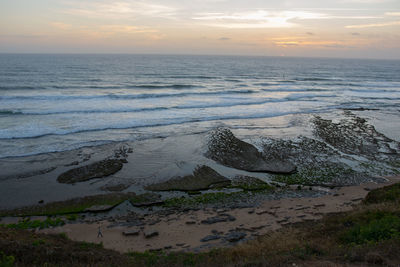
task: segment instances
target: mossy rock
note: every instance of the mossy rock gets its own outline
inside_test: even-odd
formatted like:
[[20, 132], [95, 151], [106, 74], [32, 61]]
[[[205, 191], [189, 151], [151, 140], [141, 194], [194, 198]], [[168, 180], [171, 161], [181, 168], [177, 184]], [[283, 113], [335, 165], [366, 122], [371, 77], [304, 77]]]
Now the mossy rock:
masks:
[[229, 129], [219, 128], [212, 133], [208, 145], [208, 151], [206, 156], [226, 166], [252, 172], [259, 172], [282, 173], [286, 174], [295, 172], [296, 168], [292, 163], [276, 158], [270, 159], [266, 161], [261, 152], [258, 151], [256, 147], [237, 138], [233, 134]]
[[274, 187], [267, 183], [257, 178], [248, 176], [236, 176], [232, 181], [232, 187], [242, 189], [246, 191], [271, 190], [273, 190]]
[[108, 176], [113, 174], [117, 172], [122, 169], [123, 165], [121, 161], [114, 159], [108, 159], [97, 162], [84, 166], [72, 169], [66, 172], [65, 172], [58, 176], [57, 181], [61, 183], [72, 184], [77, 182], [81, 182], [96, 178], [100, 178]]
[[228, 185], [230, 184], [230, 180], [216, 172], [216, 171], [209, 167], [204, 165], [197, 167], [194, 171], [192, 175], [185, 176], [183, 177], [173, 178], [167, 181], [150, 185], [144, 188], [147, 190], [156, 191], [193, 191], [206, 190], [210, 188], [210, 186], [221, 185], [221, 184]]
[[139, 195], [137, 195], [132, 198], [129, 200], [132, 205], [138, 207], [143, 207], [148, 206], [159, 205], [164, 203], [165, 202], [161, 200], [161, 195], [148, 192], [150, 193], [146, 193]]

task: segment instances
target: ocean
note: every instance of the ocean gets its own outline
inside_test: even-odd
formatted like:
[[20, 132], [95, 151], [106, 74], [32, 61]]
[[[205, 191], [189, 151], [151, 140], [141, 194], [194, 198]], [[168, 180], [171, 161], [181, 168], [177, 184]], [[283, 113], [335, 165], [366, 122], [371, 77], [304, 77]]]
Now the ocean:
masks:
[[294, 114], [309, 115], [336, 112], [347, 109], [354, 110], [377, 110], [383, 114], [398, 116], [400, 108], [400, 61], [384, 60], [264, 57], [156, 55], [84, 55], [50, 54], [0, 54], [0, 158], [31, 155], [105, 144], [117, 141], [129, 141], [205, 132], [219, 126], [237, 129], [260, 128], [267, 130], [272, 126], [265, 121]]

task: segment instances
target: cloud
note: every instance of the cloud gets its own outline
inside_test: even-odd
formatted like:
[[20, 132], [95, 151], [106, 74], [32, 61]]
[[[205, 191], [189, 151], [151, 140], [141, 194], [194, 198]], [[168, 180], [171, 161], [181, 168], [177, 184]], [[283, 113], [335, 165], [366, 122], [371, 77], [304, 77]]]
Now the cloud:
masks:
[[357, 32], [353, 32], [352, 34], [351, 32], [351, 35], [356, 36], [360, 36], [361, 34]]
[[283, 11], [273, 12], [265, 10], [256, 10], [258, 11], [229, 13], [201, 13], [191, 19], [211, 22], [206, 25], [215, 27], [244, 29], [247, 28], [284, 28], [297, 27], [296, 23], [290, 21], [295, 19], [299, 20], [314, 19], [320, 19], [325, 17], [325, 14], [305, 11]]
[[62, 22], [52, 22], [51, 25], [52, 26], [58, 29], [63, 30], [69, 30], [73, 27], [72, 26], [71, 24], [67, 24]]
[[345, 26], [345, 28], [350, 28], [348, 29], [357, 28], [366, 28], [381, 27], [392, 26], [396, 25], [400, 25], [400, 21], [393, 21], [391, 22], [380, 23], [370, 24], [352, 25]]
[[149, 28], [143, 27], [134, 26], [130, 25], [102, 25], [104, 26], [100, 26], [100, 30], [105, 32], [118, 33], [130, 34], [133, 33], [153, 33], [158, 32], [157, 30]]
[[222, 37], [217, 40], [224, 41], [228, 41], [232, 39], [228, 37]]
[[153, 4], [145, 2], [139, 1], [132, 1], [128, 2], [120, 1], [117, 2], [113, 1], [104, 1], [100, 3], [87, 3], [75, 2], [70, 4], [77, 7], [67, 9], [63, 12], [72, 15], [82, 16], [90, 18], [100, 18], [115, 19], [134, 18], [143, 16], [148, 17], [156, 17], [167, 18], [173, 16], [178, 9], [172, 7], [158, 4]]
[[307, 35], [313, 36], [315, 34], [311, 32], [306, 32]]
[[385, 15], [388, 16], [400, 16], [400, 12], [386, 12]]
[[343, 0], [340, 2], [345, 3], [353, 3], [370, 4], [381, 4], [389, 2], [393, 2], [395, 0]]

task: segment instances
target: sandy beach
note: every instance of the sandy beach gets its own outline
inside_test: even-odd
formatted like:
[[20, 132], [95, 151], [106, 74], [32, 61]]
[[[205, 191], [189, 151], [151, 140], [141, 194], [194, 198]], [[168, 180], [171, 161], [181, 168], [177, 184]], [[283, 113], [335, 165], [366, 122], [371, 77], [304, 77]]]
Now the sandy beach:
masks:
[[[184, 251], [202, 251], [217, 247], [230, 246], [246, 240], [250, 240], [292, 223], [319, 219], [326, 214], [352, 210], [354, 205], [360, 203], [370, 190], [400, 182], [400, 176], [395, 177], [388, 177], [386, 183], [370, 183], [333, 189], [325, 196], [314, 198], [294, 198], [266, 201], [256, 208], [228, 209], [208, 209], [175, 213], [167, 215], [150, 215], [144, 216], [145, 225], [139, 226], [118, 226], [118, 221], [99, 221], [92, 223], [74, 223], [51, 229], [40, 230], [44, 233], [66, 233], [71, 240], [99, 243], [103, 243], [104, 247], [122, 252], [127, 252], [153, 250]], [[206, 220], [211, 218], [229, 218], [224, 221], [206, 224]], [[144, 235], [157, 231], [157, 235], [150, 237]], [[103, 237], [98, 237], [98, 230], [100, 226]]]

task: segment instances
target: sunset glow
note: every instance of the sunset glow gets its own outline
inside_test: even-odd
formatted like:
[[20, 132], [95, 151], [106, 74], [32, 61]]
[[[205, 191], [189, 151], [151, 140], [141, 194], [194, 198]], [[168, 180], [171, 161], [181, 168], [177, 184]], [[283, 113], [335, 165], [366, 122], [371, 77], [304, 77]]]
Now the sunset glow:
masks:
[[162, 1], [150, 0], [114, 1], [108, 0], [94, 1], [40, 0], [36, 1], [20, 0], [3, 0], [0, 4], [0, 52], [67, 53], [133, 53], [186, 54], [221, 54], [277, 56], [284, 54], [288, 56], [364, 57], [379, 58], [400, 58], [400, 0], [360, 0], [316, 1], [307, 0], [295, 1], [262, 1], [206, 0], [184, 1], [174, 0]]

